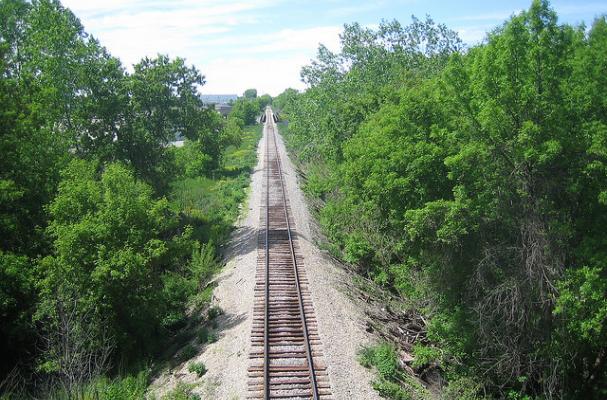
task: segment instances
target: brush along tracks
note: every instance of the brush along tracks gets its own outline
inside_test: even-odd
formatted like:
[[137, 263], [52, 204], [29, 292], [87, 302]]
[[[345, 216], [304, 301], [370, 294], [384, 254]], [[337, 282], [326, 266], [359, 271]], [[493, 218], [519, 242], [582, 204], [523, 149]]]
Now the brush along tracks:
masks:
[[300, 255], [282, 175], [281, 163], [276, 142], [275, 119], [269, 108], [262, 119], [266, 124], [263, 207], [261, 214], [261, 227], [259, 237], [254, 306], [249, 373], [249, 398], [260, 399], [331, 399], [331, 394], [327, 368], [324, 362], [318, 330], [302, 259]]

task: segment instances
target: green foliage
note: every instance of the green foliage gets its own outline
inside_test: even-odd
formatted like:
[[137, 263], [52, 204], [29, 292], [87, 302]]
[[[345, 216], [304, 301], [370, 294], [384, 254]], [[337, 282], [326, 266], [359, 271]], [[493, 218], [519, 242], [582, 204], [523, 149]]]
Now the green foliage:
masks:
[[174, 181], [171, 186], [171, 203], [185, 214], [189, 223], [194, 227], [194, 235], [198, 240], [206, 242], [210, 240], [216, 243], [226, 240], [233, 223], [239, 215], [239, 205], [246, 197], [246, 189], [249, 185], [249, 176], [256, 161], [256, 145], [261, 135], [261, 126], [254, 126], [243, 129], [242, 138], [238, 146], [231, 145], [226, 148], [223, 159], [223, 167], [214, 173], [214, 179], [207, 177], [185, 178]]
[[212, 306], [207, 312], [207, 317], [209, 320], [213, 320], [219, 316], [223, 314], [223, 310], [218, 306]]
[[291, 107], [295, 106], [296, 98], [297, 100], [298, 90], [291, 88], [287, 88], [289, 89], [284, 90], [280, 95], [274, 98], [272, 103], [278, 110], [282, 111]]
[[246, 125], [252, 125], [256, 123], [257, 117], [261, 114], [261, 110], [259, 101], [255, 98], [248, 98], [240, 98], [234, 102], [232, 109], [230, 113], [230, 118], [235, 118], [242, 121]]
[[473, 398], [482, 390], [497, 397], [514, 396], [580, 398], [602, 398], [605, 394], [605, 312], [607, 243], [603, 231], [606, 224], [607, 150], [604, 94], [607, 82], [599, 66], [604, 65], [607, 52], [607, 21], [599, 17], [590, 30], [560, 24], [547, 1], [535, 0], [527, 11], [514, 15], [489, 35], [484, 43], [463, 51], [458, 37], [442, 25], [416, 19], [408, 26], [386, 21], [375, 30], [355, 24], [345, 26], [341, 51], [334, 53], [321, 45], [317, 58], [301, 72], [309, 88], [301, 94], [289, 89], [274, 100], [288, 117], [287, 142], [306, 173], [306, 193], [316, 198], [320, 222], [338, 255], [378, 283], [403, 296], [429, 314], [428, 337], [441, 347], [415, 347], [420, 364], [440, 360], [453, 382], [464, 382], [482, 371], [478, 386], [454, 384], [452, 392]]
[[376, 346], [363, 348], [359, 354], [359, 360], [363, 366], [368, 368], [373, 367], [377, 368], [377, 370], [381, 378], [388, 379], [395, 379], [397, 376], [399, 371], [398, 362], [398, 356], [393, 345], [387, 343], [383, 343]]
[[186, 346], [180, 351], [176, 359], [180, 362], [184, 362], [191, 359], [192, 358], [198, 354], [198, 351], [195, 346], [194, 346], [190, 344]]
[[201, 245], [199, 249], [194, 249], [190, 264], [190, 268], [195, 281], [201, 286], [210, 280], [213, 275], [218, 271], [220, 266], [215, 253], [215, 247], [212, 241], [211, 241], [203, 245]]
[[422, 344], [415, 344], [412, 350], [412, 353], [414, 357], [412, 364], [413, 367], [419, 367], [431, 364], [440, 361], [441, 356], [441, 352], [438, 348], [430, 346], [426, 346]]
[[142, 371], [134, 376], [129, 375], [129, 376], [112, 380], [105, 378], [101, 378], [93, 382], [90, 386], [95, 395], [90, 397], [92, 399], [107, 400], [129, 400], [144, 399], [148, 383], [149, 377], [147, 371]]
[[[591, 268], [586, 266], [579, 269], [567, 271], [564, 278], [558, 283], [559, 294], [553, 312], [557, 318], [560, 330], [555, 337], [551, 354], [561, 356], [559, 349], [565, 347], [574, 349], [579, 354], [578, 358], [563, 360], [567, 362], [568, 374], [573, 377], [580, 375], [586, 379], [586, 387], [575, 386], [577, 390], [577, 396], [584, 397], [590, 397], [596, 393], [602, 396], [607, 395], [607, 391], [603, 384], [607, 379], [607, 375], [602, 354], [607, 346], [607, 333], [605, 326], [607, 319], [607, 281], [603, 268]], [[575, 385], [575, 381], [571, 381], [571, 385]], [[593, 360], [590, 364], [586, 360]]]
[[414, 397], [409, 393], [405, 390], [398, 383], [386, 380], [386, 379], [381, 378], [378, 380], [373, 382], [373, 387], [382, 397], [393, 400], [412, 400]]
[[128, 77], [125, 84], [131, 96], [129, 105], [132, 109], [133, 117], [126, 140], [119, 150], [132, 163], [139, 175], [151, 182], [159, 189], [165, 189], [170, 177], [170, 158], [165, 147], [179, 135], [195, 143], [184, 150], [191, 159], [186, 162], [189, 174], [203, 173], [207, 168], [217, 166], [220, 159], [220, 146], [219, 142], [221, 126], [219, 118], [213, 111], [202, 107], [202, 102], [197, 93], [197, 86], [204, 84], [204, 79], [196, 68], [186, 66], [183, 59], [170, 60], [168, 56], [160, 55], [154, 59], [145, 58], [134, 66], [134, 73]]
[[218, 339], [218, 334], [215, 332], [211, 332], [208, 337], [207, 342], [207, 343], [212, 344], [210, 343], [215, 343]]
[[427, 394], [423, 388], [418, 383], [406, 376], [405, 372], [399, 367], [399, 357], [395, 347], [391, 344], [387, 343], [382, 343], [378, 345], [362, 348], [359, 354], [359, 361], [365, 368], [374, 368], [378, 374], [378, 378], [372, 382], [373, 388], [378, 391], [381, 396], [388, 399], [401, 400], [421, 399], [426, 398]]
[[[28, 258], [0, 250], [0, 336], [3, 353], [7, 359], [18, 359], [23, 356], [19, 350], [32, 344], [35, 333], [35, 328], [29, 319], [35, 306], [35, 280], [34, 267]], [[0, 373], [5, 373], [4, 369], [0, 369]]]
[[604, 340], [607, 338], [604, 324], [607, 318], [607, 281], [602, 278], [602, 269], [584, 267], [578, 270], [569, 271], [564, 279], [560, 282], [559, 293], [554, 313], [563, 317], [565, 321], [565, 326], [569, 334], [600, 348], [607, 344]]
[[272, 98], [269, 94], [265, 94], [261, 96], [258, 99], [259, 108], [262, 110], [266, 108], [266, 106], [268, 106], [272, 104]]
[[197, 342], [200, 344], [204, 344], [209, 342], [210, 333], [207, 327], [205, 326], [203, 326], [200, 330], [197, 335]]
[[253, 88], [254, 89], [249, 89], [245, 90], [244, 95], [243, 93], [244, 98], [249, 99], [253, 99], [257, 98], [257, 90]]
[[[200, 307], [209, 303], [213, 287], [207, 283], [219, 268], [214, 243], [225, 240], [238, 213], [255, 157], [258, 130], [243, 130], [244, 120], [236, 117], [225, 120], [202, 104], [197, 91], [205, 82], [200, 72], [180, 58], [172, 59], [164, 55], [143, 59], [129, 72], [93, 37], [87, 34], [73, 13], [54, 0], [27, 1], [11, 0], [0, 2], [0, 153], [0, 354], [0, 382], [16, 364], [24, 375], [56, 384], [58, 380], [70, 390], [87, 390], [89, 382], [120, 362], [128, 365], [139, 357], [155, 354], [162, 342], [187, 321], [186, 308], [195, 302]], [[212, 193], [195, 201], [200, 213], [188, 209], [189, 203], [168, 202], [163, 196], [184, 182], [198, 190], [212, 189]], [[258, 115], [260, 106], [269, 103], [270, 96], [262, 96], [245, 105], [248, 117]], [[185, 138], [186, 144], [181, 150], [169, 146], [172, 141]], [[107, 398], [131, 398], [120, 390]]]
[[178, 168], [182, 175], [187, 178], [194, 178], [205, 175], [212, 170], [213, 160], [211, 156], [204, 153], [204, 149], [201, 143], [197, 141], [192, 141], [186, 140], [183, 147], [174, 149], [175, 157], [175, 161]]
[[441, 399], [446, 400], [474, 400], [489, 399], [482, 394], [482, 384], [476, 380], [466, 377], [456, 377], [458, 378], [451, 379], [441, 395]]
[[137, 350], [149, 351], [154, 343], [153, 332], [157, 332], [164, 314], [174, 311], [166, 308], [167, 300], [163, 298], [165, 284], [171, 286], [171, 279], [161, 279], [162, 271], [175, 267], [165, 263], [170, 256], [180, 258], [177, 254], [170, 254], [170, 243], [162, 240], [178, 223], [166, 200], [153, 200], [151, 187], [137, 180], [128, 169], [118, 164], [110, 164], [99, 174], [95, 163], [75, 159], [64, 172], [57, 196], [49, 208], [52, 220], [48, 229], [49, 236], [53, 238], [54, 255], [46, 257], [41, 264], [46, 276], [40, 284], [42, 300], [40, 318], [57, 319], [58, 302], [76, 298], [80, 312], [93, 313], [98, 329], [104, 329], [117, 339], [118, 349], [125, 355]]
[[[58, 297], [65, 301], [78, 291], [78, 313], [87, 314], [97, 324], [104, 320], [120, 345], [135, 349], [138, 337], [124, 337], [138, 328], [153, 327], [159, 321], [181, 312], [159, 300], [163, 280], [172, 273], [177, 261], [185, 263], [192, 251], [192, 242], [183, 255], [171, 248], [179, 220], [157, 196], [166, 188], [175, 171], [174, 154], [167, 144], [181, 134], [196, 143], [195, 150], [179, 160], [188, 167], [188, 174], [201, 174], [219, 166], [224, 148], [239, 141], [239, 131], [223, 122], [213, 111], [202, 108], [197, 88], [205, 83], [200, 73], [178, 58], [173, 60], [165, 56], [141, 60], [131, 74], [93, 37], [86, 33], [77, 18], [57, 1], [45, 0], [31, 2], [11, 0], [0, 2], [0, 126], [2, 133], [0, 141], [0, 251], [3, 257], [0, 326], [1, 352], [5, 358], [0, 369], [1, 377], [18, 362], [29, 367], [38, 354], [37, 332], [53, 330], [53, 304]], [[75, 166], [74, 158], [92, 161], [89, 167]], [[142, 305], [142, 311], [129, 318], [136, 303]], [[139, 181], [141, 177], [154, 187], [154, 194]], [[116, 301], [124, 293], [126, 301], [121, 305]], [[152, 328], [145, 336], [159, 336]], [[103, 299], [99, 307], [92, 310], [97, 299]], [[84, 291], [88, 278], [93, 286]], [[127, 173], [139, 178], [124, 178]], [[116, 163], [129, 166], [127, 171]], [[142, 278], [140, 287], [134, 283]], [[38, 318], [36, 329], [32, 320]]]
[[50, 392], [45, 398], [52, 400], [68, 400], [76, 398], [84, 400], [143, 400], [147, 389], [149, 378], [149, 372], [145, 369], [134, 375], [129, 375], [112, 379], [105, 377], [99, 377], [84, 385], [75, 389], [71, 392], [68, 392], [64, 389], [60, 389]]
[[188, 365], [188, 371], [192, 373], [196, 373], [198, 377], [200, 377], [204, 375], [207, 371], [206, 366], [201, 362], [193, 362]]
[[201, 400], [200, 396], [192, 392], [194, 385], [190, 384], [186, 384], [181, 382], [179, 382], [176, 387], [176, 388], [172, 390], [168, 393], [162, 397], [162, 400]]

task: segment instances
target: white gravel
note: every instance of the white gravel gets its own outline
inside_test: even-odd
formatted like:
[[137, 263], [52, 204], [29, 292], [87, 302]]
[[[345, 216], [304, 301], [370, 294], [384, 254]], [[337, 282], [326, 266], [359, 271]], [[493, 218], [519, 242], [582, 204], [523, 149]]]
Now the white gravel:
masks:
[[[222, 308], [224, 313], [218, 320], [219, 340], [203, 349], [201, 354], [177, 368], [171, 373], [165, 373], [154, 381], [151, 389], [158, 394], [162, 394], [180, 382], [196, 384], [194, 391], [206, 399], [245, 399], [247, 392], [247, 375], [257, 255], [257, 234], [259, 227], [263, 173], [263, 150], [265, 146], [265, 130], [258, 146], [258, 163], [253, 174], [248, 202], [226, 253], [227, 264], [218, 278], [218, 285], [214, 292], [214, 302]], [[371, 386], [372, 373], [357, 362], [357, 353], [361, 346], [372, 343], [373, 339], [365, 330], [364, 306], [347, 296], [347, 284], [351, 282], [351, 276], [328, 257], [315, 245], [315, 223], [309, 212], [304, 196], [299, 187], [297, 174], [287, 154], [281, 136], [278, 143], [288, 195], [298, 237], [298, 242], [304, 261], [324, 352], [324, 359], [327, 363], [333, 396], [336, 400], [357, 399], [381, 399]], [[203, 361], [209, 371], [200, 379], [186, 369], [190, 361]]]

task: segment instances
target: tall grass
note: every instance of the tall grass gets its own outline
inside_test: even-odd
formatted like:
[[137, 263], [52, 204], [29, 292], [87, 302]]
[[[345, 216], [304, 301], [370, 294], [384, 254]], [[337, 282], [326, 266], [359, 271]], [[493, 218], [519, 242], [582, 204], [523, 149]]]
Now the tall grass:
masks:
[[134, 375], [129, 375], [112, 379], [105, 377], [99, 377], [89, 383], [75, 389], [69, 392], [62, 389], [58, 389], [51, 391], [47, 398], [51, 400], [144, 400], [149, 380], [149, 371], [147, 368]]
[[196, 237], [203, 242], [213, 241], [217, 243], [225, 242], [240, 211], [240, 204], [245, 200], [250, 180], [250, 174], [256, 163], [256, 145], [261, 136], [261, 126], [245, 127], [242, 141], [239, 146], [232, 146], [226, 149], [222, 168], [209, 176], [202, 176], [194, 178], [185, 178], [175, 181], [172, 185], [171, 201], [174, 207], [184, 214], [194, 228]]

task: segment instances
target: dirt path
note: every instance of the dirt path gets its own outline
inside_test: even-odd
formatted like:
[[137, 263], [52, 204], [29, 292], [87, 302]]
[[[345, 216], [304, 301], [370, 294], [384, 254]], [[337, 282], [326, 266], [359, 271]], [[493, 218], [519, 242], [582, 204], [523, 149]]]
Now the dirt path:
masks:
[[[196, 384], [194, 391], [206, 399], [245, 399], [247, 392], [247, 371], [249, 364], [250, 335], [252, 322], [253, 294], [257, 256], [257, 238], [260, 216], [265, 141], [266, 133], [264, 128], [264, 135], [258, 146], [258, 163], [253, 174], [248, 202], [229, 246], [225, 251], [227, 264], [218, 278], [218, 285], [214, 292], [214, 302], [225, 311], [218, 319], [219, 340], [205, 348], [203, 352], [173, 371], [156, 379], [152, 386], [156, 388], [156, 393], [162, 394], [180, 382]], [[321, 338], [328, 367], [332, 391], [336, 400], [365, 399], [380, 399], [370, 385], [373, 375], [356, 361], [357, 353], [361, 346], [371, 342], [371, 337], [365, 331], [363, 307], [347, 296], [347, 285], [351, 280], [350, 276], [321, 252], [314, 243], [314, 222], [298, 184], [298, 178], [287, 154], [281, 136], [278, 140], [279, 152], [282, 160], [286, 188], [292, 210], [300, 248], [304, 259]], [[201, 378], [187, 371], [187, 363], [201, 360], [209, 371]]]

